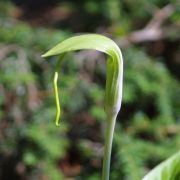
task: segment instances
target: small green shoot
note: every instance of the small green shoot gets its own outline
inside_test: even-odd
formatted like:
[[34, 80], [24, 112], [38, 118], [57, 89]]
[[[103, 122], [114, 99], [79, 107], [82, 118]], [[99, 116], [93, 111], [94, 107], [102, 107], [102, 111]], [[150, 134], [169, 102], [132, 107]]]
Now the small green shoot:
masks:
[[[105, 111], [107, 115], [107, 124], [105, 142], [105, 146], [103, 164], [102, 180], [109, 180], [110, 162], [111, 153], [113, 136], [116, 118], [121, 106], [122, 95], [123, 79], [123, 60], [121, 52], [119, 48], [114, 41], [104, 36], [96, 34], [85, 34], [87, 35], [82, 35], [69, 38], [65, 40], [47, 52], [41, 57], [47, 57], [57, 55], [63, 55], [68, 52], [72, 51], [90, 49], [100, 51], [108, 55], [107, 62], [106, 88], [105, 89]], [[57, 83], [58, 77], [58, 72], [56, 69], [54, 79], [54, 88], [56, 104], [57, 109], [56, 118], [56, 125], [59, 125], [60, 115], [60, 107], [58, 91]], [[61, 63], [62, 59], [61, 57], [56, 68], [57, 70]]]

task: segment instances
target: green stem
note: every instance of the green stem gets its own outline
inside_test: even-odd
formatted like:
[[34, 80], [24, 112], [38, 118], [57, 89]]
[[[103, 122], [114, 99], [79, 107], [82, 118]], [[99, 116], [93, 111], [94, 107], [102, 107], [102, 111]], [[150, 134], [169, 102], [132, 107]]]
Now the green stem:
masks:
[[111, 153], [112, 145], [114, 130], [116, 119], [116, 115], [108, 115], [107, 119], [107, 123], [106, 126], [107, 124], [105, 135], [105, 147], [104, 151], [103, 166], [102, 176], [102, 180], [109, 180], [110, 168]]

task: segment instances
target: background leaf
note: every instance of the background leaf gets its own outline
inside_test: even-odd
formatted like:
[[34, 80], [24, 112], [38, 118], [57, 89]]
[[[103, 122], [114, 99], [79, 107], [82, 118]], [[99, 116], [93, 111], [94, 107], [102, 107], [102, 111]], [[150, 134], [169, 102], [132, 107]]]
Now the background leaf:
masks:
[[180, 151], [165, 161], [163, 162], [152, 170], [152, 171], [143, 178], [143, 180], [179, 180], [180, 178]]

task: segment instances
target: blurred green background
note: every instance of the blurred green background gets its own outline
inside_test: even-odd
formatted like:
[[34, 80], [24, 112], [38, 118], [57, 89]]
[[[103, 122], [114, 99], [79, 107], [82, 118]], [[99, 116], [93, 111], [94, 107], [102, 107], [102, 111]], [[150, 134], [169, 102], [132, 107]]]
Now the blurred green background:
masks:
[[180, 149], [180, 54], [179, 47], [180, 7], [177, 0], [135, 0], [50, 0], [0, 0], [0, 180], [99, 180], [101, 175], [104, 139], [105, 115], [103, 108], [106, 70], [105, 56], [95, 51], [82, 51], [68, 54], [62, 66], [59, 83], [62, 107], [61, 127], [56, 127], [54, 122], [56, 109], [52, 86], [53, 74], [57, 58], [44, 59], [40, 56], [49, 49], [66, 38], [79, 33], [98, 33], [106, 35], [116, 41], [122, 51], [124, 59], [124, 80], [122, 109], [118, 116], [113, 143], [111, 167], [111, 180], [138, 180], [159, 163]]

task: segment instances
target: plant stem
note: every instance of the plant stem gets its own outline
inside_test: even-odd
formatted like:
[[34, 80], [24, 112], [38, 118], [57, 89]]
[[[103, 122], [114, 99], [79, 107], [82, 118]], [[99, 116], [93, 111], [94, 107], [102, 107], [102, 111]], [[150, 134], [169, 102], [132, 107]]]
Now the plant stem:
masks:
[[116, 119], [116, 115], [108, 115], [107, 118], [107, 122], [106, 126], [107, 124], [105, 135], [105, 147], [104, 151], [103, 166], [102, 176], [102, 180], [109, 180], [110, 168], [111, 153], [112, 145], [114, 130]]

